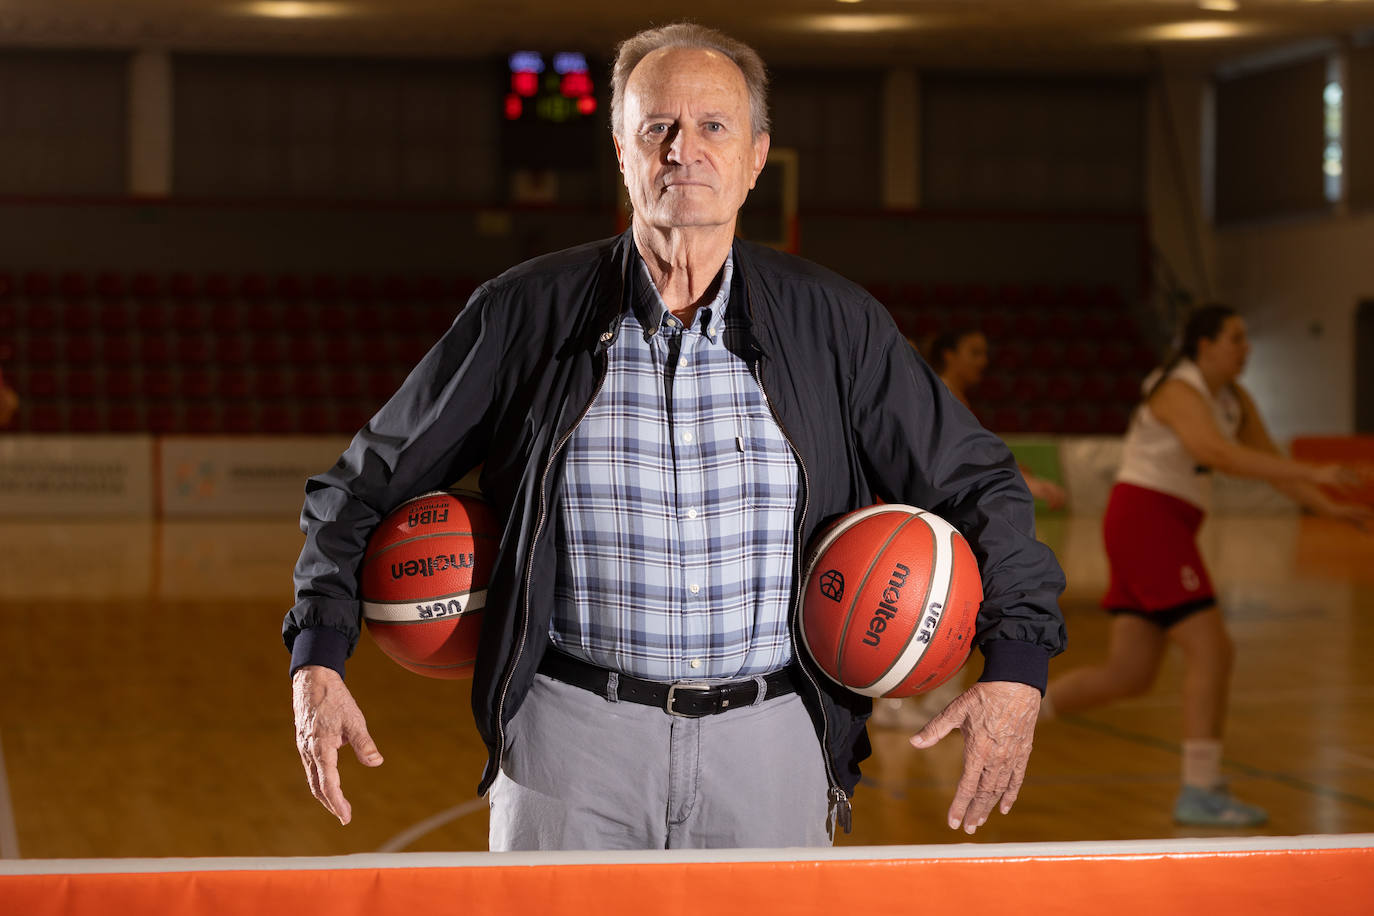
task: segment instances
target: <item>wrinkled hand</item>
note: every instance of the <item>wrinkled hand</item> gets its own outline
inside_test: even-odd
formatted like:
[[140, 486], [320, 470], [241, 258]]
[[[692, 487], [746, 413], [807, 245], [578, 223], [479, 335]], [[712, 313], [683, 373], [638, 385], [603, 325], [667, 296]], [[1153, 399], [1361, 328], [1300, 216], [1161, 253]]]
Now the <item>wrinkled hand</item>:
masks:
[[351, 819], [351, 805], [342, 793], [338, 767], [338, 749], [345, 744], [351, 745], [359, 761], [369, 767], [381, 766], [383, 759], [368, 732], [364, 717], [338, 673], [329, 667], [305, 666], [297, 670], [292, 682], [297, 747], [314, 797], [346, 826]]
[[985, 821], [1000, 800], [1002, 814], [1009, 813], [1017, 797], [1024, 778], [1041, 701], [1040, 693], [1035, 687], [1013, 682], [978, 682], [957, 698], [909, 741], [917, 748], [930, 748], [956, 728], [962, 731], [964, 740], [963, 771], [947, 818], [951, 829], [959, 829], [961, 822], [967, 834], [973, 834]]

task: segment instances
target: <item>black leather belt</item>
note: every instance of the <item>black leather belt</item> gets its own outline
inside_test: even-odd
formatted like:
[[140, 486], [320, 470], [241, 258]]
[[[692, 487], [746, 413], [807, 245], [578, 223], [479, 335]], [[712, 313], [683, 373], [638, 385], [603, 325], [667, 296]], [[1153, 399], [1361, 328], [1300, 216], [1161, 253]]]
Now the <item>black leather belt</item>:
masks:
[[[616, 695], [619, 700], [661, 708], [671, 715], [693, 718], [711, 715], [751, 705], [758, 699], [759, 683], [752, 678], [724, 683], [681, 681], [670, 683], [645, 680], [619, 673]], [[550, 647], [541, 661], [539, 672], [560, 681], [606, 697], [611, 671], [574, 658]], [[763, 676], [766, 699], [795, 692], [796, 687], [789, 667]]]

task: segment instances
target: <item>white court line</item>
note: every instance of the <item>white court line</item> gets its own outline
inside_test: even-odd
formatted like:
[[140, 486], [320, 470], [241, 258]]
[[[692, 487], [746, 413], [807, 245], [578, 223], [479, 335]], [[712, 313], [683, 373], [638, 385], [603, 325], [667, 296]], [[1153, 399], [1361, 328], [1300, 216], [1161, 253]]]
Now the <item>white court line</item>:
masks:
[[2, 744], [0, 744], [0, 859], [19, 859], [20, 855], [16, 827], [6, 771]]
[[486, 802], [481, 798], [477, 798], [437, 813], [400, 832], [377, 849], [378, 853], [401, 853], [410, 843], [443, 825], [486, 807]]
[[250, 857], [126, 859], [28, 859], [12, 862], [0, 861], [0, 876], [22, 874], [122, 874], [252, 870], [256, 871], [408, 868], [537, 867], [564, 865], [677, 865], [685, 863], [800, 862], [867, 860], [925, 860], [1066, 857], [1070, 858], [1107, 857], [1138, 860], [1246, 855], [1261, 852], [1355, 849], [1374, 849], [1374, 834], [1231, 837], [1112, 841], [1023, 843], [969, 843], [923, 846], [698, 850], [565, 851], [557, 852], [373, 853], [323, 857]]

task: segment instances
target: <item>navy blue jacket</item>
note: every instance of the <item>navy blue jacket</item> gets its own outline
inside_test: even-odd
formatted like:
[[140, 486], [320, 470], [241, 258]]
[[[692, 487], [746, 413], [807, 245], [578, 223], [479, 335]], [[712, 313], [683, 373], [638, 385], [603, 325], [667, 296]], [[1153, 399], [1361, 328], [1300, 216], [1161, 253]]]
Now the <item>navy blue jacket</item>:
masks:
[[[301, 524], [307, 539], [294, 574], [298, 599], [282, 630], [295, 668], [310, 663], [342, 670], [361, 633], [356, 573], [369, 536], [383, 515], [413, 495], [450, 485], [481, 463], [480, 487], [504, 526], [485, 610], [471, 696], [477, 727], [490, 751], [479, 794], [495, 779], [507, 725], [525, 697], [547, 644], [556, 566], [553, 521], [557, 517], [564, 444], [597, 395], [622, 317], [632, 308], [633, 239], [629, 234], [535, 258], [482, 285], [435, 346], [329, 470], [308, 480]], [[1013, 680], [1045, 688], [1049, 658], [1064, 647], [1063, 621], [1057, 605], [1064, 577], [1051, 551], [1034, 538], [1033, 503], [1008, 448], [958, 403], [900, 333], [885, 309], [860, 287], [802, 259], [737, 240], [729, 309], [749, 319], [743, 338], [727, 343], [748, 363], [798, 460], [803, 485], [796, 512], [793, 630], [803, 695], [825, 749], [833, 800], [847, 802], [869, 748], [864, 728], [871, 701], [830, 682], [807, 657], [796, 629], [804, 547], [818, 529], [839, 515], [881, 500], [924, 507], [946, 519], [967, 537], [981, 566], [985, 592], [976, 639], [986, 659], [982, 680]]]

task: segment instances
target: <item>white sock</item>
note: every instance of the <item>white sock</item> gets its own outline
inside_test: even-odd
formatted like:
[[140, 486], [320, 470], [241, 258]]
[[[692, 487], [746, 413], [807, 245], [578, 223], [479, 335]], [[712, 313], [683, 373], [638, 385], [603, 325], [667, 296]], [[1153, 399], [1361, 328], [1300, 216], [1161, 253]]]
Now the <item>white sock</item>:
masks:
[[1052, 720], [1055, 716], [1055, 708], [1048, 690], [1043, 696], [1040, 706], [1039, 720], [1043, 721]]
[[1183, 785], [1211, 789], [1221, 784], [1221, 775], [1222, 742], [1216, 739], [1185, 739], [1183, 743], [1182, 770]]

